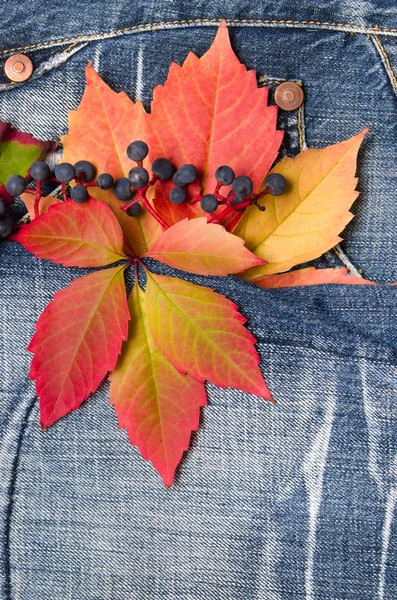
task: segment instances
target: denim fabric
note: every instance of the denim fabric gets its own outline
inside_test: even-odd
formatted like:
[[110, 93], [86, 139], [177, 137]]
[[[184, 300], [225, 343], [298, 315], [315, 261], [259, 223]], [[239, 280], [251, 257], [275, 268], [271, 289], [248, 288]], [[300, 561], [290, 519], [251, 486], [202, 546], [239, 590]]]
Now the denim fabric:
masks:
[[[397, 599], [395, 506], [397, 501], [397, 377], [396, 286], [327, 286], [267, 291], [233, 278], [182, 277], [214, 288], [239, 304], [257, 341], [263, 372], [278, 403], [275, 407], [249, 394], [208, 385], [209, 406], [202, 410], [201, 423], [171, 489], [165, 490], [157, 473], [129, 443], [126, 432], [118, 429], [106, 381], [85, 404], [44, 433], [40, 431], [34, 386], [27, 378], [30, 356], [25, 349], [33, 333], [35, 322], [53, 294], [84, 271], [67, 269], [34, 258], [14, 242], [0, 245], [0, 363], [3, 369], [0, 384], [0, 596], [2, 600], [302, 600], [393, 600]], [[90, 59], [109, 85], [149, 104], [153, 86], [165, 80], [171, 59], [181, 63], [190, 49], [200, 55], [211, 45], [220, 16], [230, 19], [232, 43], [241, 61], [258, 72], [259, 83], [274, 89], [281, 80], [298, 80], [307, 97], [301, 110], [280, 114], [279, 123], [286, 133], [282, 152], [294, 155], [307, 145], [319, 147], [345, 139], [367, 125], [371, 128], [359, 157], [360, 196], [353, 207], [355, 218], [348, 227], [341, 247], [315, 262], [320, 266], [348, 266], [379, 282], [397, 281], [396, 210], [397, 9], [385, 1], [304, 2], [181, 2], [52, 2], [43, 8], [37, 1], [2, 2], [1, 61], [17, 50], [30, 55], [36, 68], [32, 79], [22, 85], [0, 81], [0, 118], [45, 139], [67, 132], [67, 110], [78, 106], [84, 87], [84, 67]], [[153, 262], [154, 271], [176, 273]]]

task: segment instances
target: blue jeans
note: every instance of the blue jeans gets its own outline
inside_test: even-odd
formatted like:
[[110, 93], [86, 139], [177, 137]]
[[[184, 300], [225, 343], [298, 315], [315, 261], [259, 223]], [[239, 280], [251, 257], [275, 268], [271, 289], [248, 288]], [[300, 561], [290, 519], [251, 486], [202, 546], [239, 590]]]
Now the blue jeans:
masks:
[[[41, 433], [34, 387], [27, 377], [31, 355], [25, 350], [39, 315], [54, 294], [83, 272], [37, 260], [20, 246], [10, 242], [0, 245], [1, 378], [0, 383], [0, 596], [2, 600], [252, 600], [396, 600], [397, 535], [395, 513], [397, 498], [397, 380], [396, 286], [325, 286], [267, 291], [234, 278], [204, 278], [182, 275], [190, 280], [214, 288], [238, 304], [258, 342], [262, 368], [277, 403], [275, 407], [249, 394], [208, 385], [209, 406], [202, 410], [201, 423], [171, 489], [165, 490], [158, 475], [129, 442], [125, 431], [118, 429], [106, 381], [87, 402], [47, 431]], [[320, 147], [343, 140], [370, 125], [359, 159], [359, 196], [341, 248], [314, 262], [319, 266], [348, 266], [381, 283], [397, 281], [396, 207], [397, 121], [397, 10], [384, 1], [311, 2], [181, 1], [86, 3], [53, 1], [43, 8], [37, 0], [4, 3], [0, 36], [2, 60], [16, 51], [30, 55], [36, 68], [31, 79], [22, 84], [0, 83], [0, 119], [43, 139], [56, 138], [67, 132], [67, 111], [77, 107], [84, 89], [84, 68], [89, 60], [112, 87], [150, 104], [153, 85], [164, 82], [171, 60], [181, 64], [190, 49], [200, 56], [210, 47], [219, 17], [229, 18], [232, 43], [241, 61], [258, 73], [259, 83], [273, 90], [284, 79], [301, 81], [307, 99], [299, 110], [279, 115], [279, 124], [286, 132], [282, 151], [292, 156], [308, 146]], [[172, 275], [173, 271], [153, 262], [153, 270]]]

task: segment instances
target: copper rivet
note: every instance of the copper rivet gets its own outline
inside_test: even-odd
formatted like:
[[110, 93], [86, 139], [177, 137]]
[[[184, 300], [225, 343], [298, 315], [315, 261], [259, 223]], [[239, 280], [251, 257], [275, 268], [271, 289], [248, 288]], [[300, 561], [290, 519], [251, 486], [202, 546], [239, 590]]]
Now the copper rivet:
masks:
[[304, 95], [301, 87], [293, 82], [284, 82], [277, 87], [275, 93], [275, 99], [276, 103], [280, 108], [284, 110], [291, 111], [296, 109], [302, 104], [304, 99]]
[[6, 61], [4, 66], [4, 70], [6, 75], [11, 81], [18, 82], [22, 82], [27, 80], [31, 75], [33, 71], [33, 64], [30, 58], [25, 55], [21, 54], [14, 54], [9, 57]]

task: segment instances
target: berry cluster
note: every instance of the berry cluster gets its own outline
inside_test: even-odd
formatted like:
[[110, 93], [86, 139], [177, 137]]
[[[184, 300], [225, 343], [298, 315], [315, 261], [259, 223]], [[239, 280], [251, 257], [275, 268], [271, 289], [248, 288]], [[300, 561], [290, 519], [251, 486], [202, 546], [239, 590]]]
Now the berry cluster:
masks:
[[[147, 144], [140, 140], [131, 142], [126, 150], [128, 158], [138, 164], [129, 170], [128, 177], [121, 177], [115, 180], [110, 173], [101, 173], [96, 179], [96, 168], [90, 161], [80, 160], [73, 165], [65, 162], [57, 165], [53, 174], [45, 161], [36, 161], [30, 166], [29, 177], [35, 181], [35, 189], [27, 188], [26, 179], [19, 175], [10, 176], [6, 184], [7, 192], [15, 197], [25, 192], [35, 195], [34, 211], [37, 216], [43, 186], [51, 182], [56, 182], [61, 185], [63, 199], [67, 201], [69, 192], [71, 200], [81, 204], [90, 198], [88, 187], [98, 187], [103, 190], [111, 190], [116, 199], [125, 203], [120, 207], [128, 216], [135, 217], [141, 212], [141, 204], [166, 230], [168, 226], [150, 203], [146, 196], [148, 188], [158, 181], [172, 180], [175, 187], [170, 190], [169, 198], [171, 202], [178, 205], [185, 203], [192, 205], [199, 202], [202, 210], [210, 215], [209, 222], [219, 222], [231, 213], [241, 211], [251, 205], [255, 205], [261, 210], [265, 210], [257, 201], [268, 193], [277, 196], [285, 191], [286, 181], [281, 174], [270, 174], [265, 181], [265, 187], [261, 193], [253, 193], [253, 183], [249, 176], [241, 175], [236, 178], [232, 167], [225, 165], [218, 167], [215, 173], [216, 185], [212, 193], [202, 194], [202, 189], [197, 168], [192, 164], [184, 164], [177, 169], [168, 158], [158, 158], [151, 163], [151, 177], [147, 169], [143, 167], [143, 162], [149, 151]], [[13, 225], [3, 203], [0, 199], [0, 237], [8, 237]], [[221, 187], [233, 186], [226, 197], [220, 193]], [[217, 211], [220, 206], [224, 206], [224, 211]], [[76, 185], [67, 187], [72, 181]]]

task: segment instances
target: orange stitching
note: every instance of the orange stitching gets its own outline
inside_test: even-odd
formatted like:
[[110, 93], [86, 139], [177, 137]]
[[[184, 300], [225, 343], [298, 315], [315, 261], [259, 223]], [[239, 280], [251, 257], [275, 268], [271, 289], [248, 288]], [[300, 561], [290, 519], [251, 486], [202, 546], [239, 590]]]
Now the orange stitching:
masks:
[[297, 117], [298, 119], [297, 124], [299, 135], [299, 143], [301, 153], [305, 148], [304, 147], [303, 126], [303, 105], [301, 105], [298, 110], [298, 114]]
[[386, 64], [385, 66], [388, 73], [397, 91], [397, 80], [396, 76], [392, 67], [388, 56], [384, 47], [376, 35], [370, 36], [375, 40], [375, 44], [376, 44], [383, 57]]
[[[179, 20], [163, 22], [154, 22], [132, 26], [100, 34], [85, 35], [48, 41], [22, 47], [17, 47], [0, 51], [0, 55], [21, 50], [27, 50], [52, 45], [59, 45], [81, 40], [88, 40], [104, 39], [121, 35], [130, 31], [162, 27], [172, 25], [183, 25], [197, 23], [218, 24], [220, 19], [193, 19], [189, 20]], [[287, 25], [296, 26], [300, 25], [354, 29], [361, 33], [375, 33], [380, 34], [397, 33], [397, 29], [381, 28], [377, 25], [368, 28], [357, 25], [345, 24], [329, 22], [311, 21], [283, 20], [261, 19], [226, 19], [227, 23], [232, 24], [237, 24], [241, 23], [252, 24]]]

